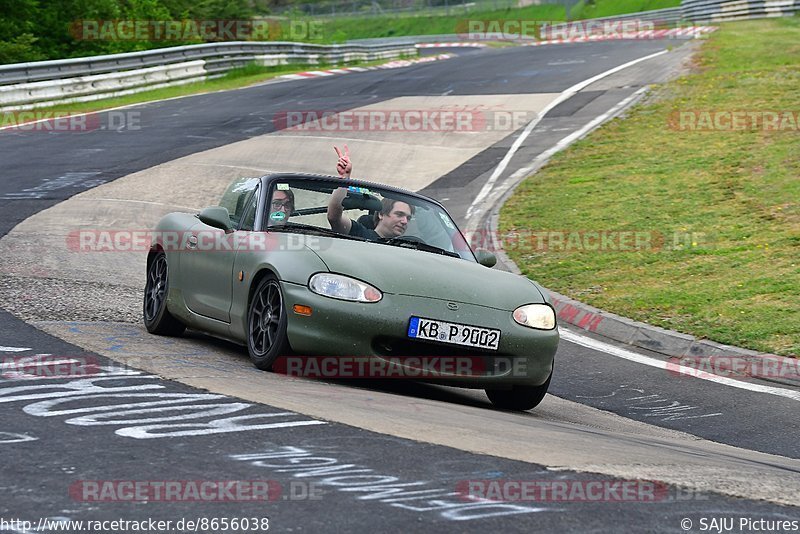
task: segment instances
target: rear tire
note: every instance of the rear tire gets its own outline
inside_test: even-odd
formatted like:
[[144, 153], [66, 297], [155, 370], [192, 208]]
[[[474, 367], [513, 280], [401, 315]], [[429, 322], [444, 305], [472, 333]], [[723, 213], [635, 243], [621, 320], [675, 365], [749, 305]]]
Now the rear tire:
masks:
[[546, 382], [539, 386], [523, 386], [517, 385], [508, 390], [490, 389], [486, 389], [486, 393], [492, 403], [496, 408], [521, 411], [529, 410], [539, 405], [544, 398], [549, 387], [552, 376], [552, 371]]
[[269, 275], [260, 281], [252, 297], [248, 311], [248, 334], [247, 338], [248, 352], [251, 360], [257, 368], [266, 371], [270, 370], [277, 358], [287, 352], [289, 347], [287, 332], [287, 326], [288, 320], [281, 288], [279, 282], [273, 275]]
[[182, 335], [186, 326], [169, 313], [167, 306], [167, 299], [169, 292], [169, 271], [165, 252], [159, 251], [149, 263], [147, 271], [147, 278], [143, 303], [143, 319], [148, 332], [159, 335], [174, 336]]

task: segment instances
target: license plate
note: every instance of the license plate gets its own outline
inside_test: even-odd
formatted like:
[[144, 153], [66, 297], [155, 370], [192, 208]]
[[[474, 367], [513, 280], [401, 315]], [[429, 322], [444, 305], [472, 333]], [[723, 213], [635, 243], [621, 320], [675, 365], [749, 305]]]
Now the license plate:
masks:
[[408, 329], [408, 337], [451, 344], [474, 347], [492, 350], [498, 350], [500, 337], [500, 330], [448, 322], [418, 317], [411, 317]]

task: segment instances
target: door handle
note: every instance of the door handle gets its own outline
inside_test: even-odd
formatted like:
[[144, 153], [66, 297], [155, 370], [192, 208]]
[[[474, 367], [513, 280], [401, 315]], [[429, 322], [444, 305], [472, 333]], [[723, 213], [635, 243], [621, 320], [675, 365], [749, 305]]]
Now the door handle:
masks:
[[193, 235], [192, 235], [188, 237], [187, 247], [191, 249], [195, 249], [197, 247], [198, 241], [197, 236]]

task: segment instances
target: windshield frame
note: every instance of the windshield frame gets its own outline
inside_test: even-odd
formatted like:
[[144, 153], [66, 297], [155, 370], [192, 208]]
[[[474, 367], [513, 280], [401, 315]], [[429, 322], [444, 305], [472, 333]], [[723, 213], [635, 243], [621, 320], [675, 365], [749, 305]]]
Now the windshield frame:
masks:
[[[447, 215], [455, 230], [462, 239], [466, 249], [469, 253], [469, 258], [465, 258], [459, 255], [458, 259], [478, 263], [475, 253], [458, 225], [444, 206], [435, 199], [403, 189], [379, 183], [363, 180], [345, 179], [333, 176], [297, 173], [275, 173], [266, 175], [261, 178], [262, 185], [259, 192], [260, 196], [257, 213], [256, 231], [270, 231], [266, 218], [267, 211], [266, 206], [270, 203], [275, 183], [280, 181], [297, 180], [306, 181], [310, 184], [316, 183], [326, 186], [332, 186], [334, 190], [340, 187], [353, 187], [379, 190], [396, 195], [400, 201], [404, 197], [433, 205]], [[337, 238], [333, 234], [330, 238]], [[343, 234], [341, 238], [347, 238]]]

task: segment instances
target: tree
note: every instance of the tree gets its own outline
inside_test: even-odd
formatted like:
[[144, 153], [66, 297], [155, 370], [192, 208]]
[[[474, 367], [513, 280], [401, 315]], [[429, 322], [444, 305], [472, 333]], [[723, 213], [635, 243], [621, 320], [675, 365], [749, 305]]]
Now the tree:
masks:
[[[258, 11], [263, 13], [267, 0], [0, 0], [0, 63], [8, 63], [104, 54], [187, 44], [175, 41], [130, 39], [113, 25], [114, 21], [164, 21], [192, 19], [197, 20], [246, 20], [252, 18], [258, 5]], [[96, 28], [104, 22], [113, 30], [109, 32], [87, 31], [87, 28]]]

